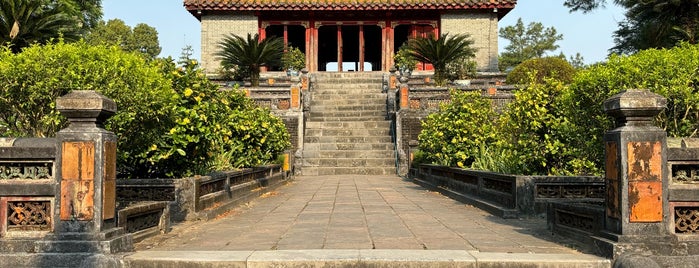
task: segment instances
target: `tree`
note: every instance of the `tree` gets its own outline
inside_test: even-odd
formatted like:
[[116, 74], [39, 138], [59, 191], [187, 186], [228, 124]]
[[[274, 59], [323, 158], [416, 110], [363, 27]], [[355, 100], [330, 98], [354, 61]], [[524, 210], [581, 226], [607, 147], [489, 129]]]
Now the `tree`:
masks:
[[508, 26], [500, 29], [499, 36], [511, 42], [505, 47], [505, 51], [499, 56], [499, 68], [503, 71], [515, 66], [528, 59], [535, 58], [542, 58], [547, 51], [553, 51], [559, 48], [556, 42], [563, 39], [562, 34], [558, 34], [555, 28], [551, 27], [545, 28], [541, 22], [531, 22], [526, 28], [521, 18], [519, 18], [516, 24], [512, 26]]
[[263, 40], [259, 40], [258, 34], [253, 35], [248, 34], [246, 38], [231, 34], [225, 37], [219, 44], [219, 50], [215, 55], [221, 60], [221, 64], [224, 69], [231, 69], [240, 68], [250, 79], [252, 86], [259, 86], [259, 78], [260, 68], [264, 66], [279, 66], [284, 49], [284, 44], [282, 39], [277, 37], [268, 37]]
[[447, 34], [442, 34], [438, 39], [432, 36], [424, 38], [418, 38], [409, 40], [408, 47], [411, 56], [420, 61], [432, 64], [434, 68], [434, 80], [437, 85], [445, 85], [447, 77], [446, 71], [447, 64], [462, 58], [471, 58], [475, 55], [476, 49], [472, 48], [474, 42], [468, 34], [450, 36]]
[[139, 52], [151, 59], [157, 57], [161, 50], [158, 39], [157, 32], [154, 28], [142, 23], [137, 24], [133, 29], [120, 19], [113, 19], [106, 22], [100, 21], [92, 32], [86, 38], [89, 43], [95, 45], [116, 45], [129, 52]]
[[[644, 1], [624, 0], [613, 0], [614, 3], [626, 8], [626, 20], [619, 22], [619, 28], [614, 32], [615, 46], [609, 51], [620, 53], [631, 53], [650, 48], [668, 48], [676, 46], [682, 41], [694, 44], [699, 43], [699, 0], [648, 0]], [[586, 13], [605, 6], [608, 0], [565, 0], [564, 5], [572, 11], [579, 11]]]
[[137, 51], [143, 53], [151, 58], [155, 58], [159, 55], [161, 51], [161, 47], [159, 45], [158, 34], [156, 29], [144, 23], [138, 23], [133, 29], [131, 37], [130, 42], [131, 47], [126, 48], [129, 51]]
[[73, 41], [79, 39], [80, 34], [79, 21], [74, 15], [76, 11], [70, 1], [42, 1], [22, 0], [0, 1], [0, 43], [10, 45], [13, 52], [18, 53], [23, 48], [35, 43], [43, 44], [48, 42], [53, 39], [61, 38], [66, 41]]

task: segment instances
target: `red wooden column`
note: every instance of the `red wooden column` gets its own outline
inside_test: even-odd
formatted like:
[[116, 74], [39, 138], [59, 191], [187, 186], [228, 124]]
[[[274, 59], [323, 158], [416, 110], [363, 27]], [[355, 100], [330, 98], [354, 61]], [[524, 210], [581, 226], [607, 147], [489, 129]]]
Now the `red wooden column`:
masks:
[[391, 24], [391, 20], [386, 20], [384, 25], [382, 27], [382, 56], [383, 54], [382, 61], [382, 70], [386, 71], [390, 69], [393, 65], [394, 36], [393, 32], [393, 28]]
[[310, 71], [314, 71], [315, 69], [314, 68], [315, 64], [313, 60], [314, 53], [313, 32], [314, 23], [311, 19], [305, 29], [305, 51], [304, 51], [306, 58], [306, 68]]
[[365, 43], [364, 36], [363, 25], [359, 25], [359, 66], [358, 70], [363, 72], [364, 70]]
[[283, 38], [285, 47], [288, 48], [288, 27], [289, 26], [285, 25], [283, 27]]
[[[258, 20], [258, 42], [260, 42], [265, 39], [266, 39], [266, 30], [264, 26], [263, 27], [263, 22]], [[266, 67], [262, 67], [260, 68], [261, 72], [266, 72], [267, 70], [267, 68]]]
[[337, 25], [337, 41], [338, 45], [337, 52], [337, 56], [338, 72], [342, 72], [343, 71], [342, 64], [343, 42], [342, 35], [342, 25]]

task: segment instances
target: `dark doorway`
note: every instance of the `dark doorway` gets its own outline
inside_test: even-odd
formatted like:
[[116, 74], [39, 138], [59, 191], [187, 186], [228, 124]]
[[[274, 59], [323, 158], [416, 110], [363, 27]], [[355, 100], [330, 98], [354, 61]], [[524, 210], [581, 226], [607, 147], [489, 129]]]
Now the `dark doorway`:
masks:
[[[276, 37], [283, 38], [284, 40], [285, 47], [295, 47], [299, 49], [307, 55], [306, 46], [305, 27], [298, 25], [269, 25], [265, 30], [266, 37]], [[276, 66], [268, 69], [268, 70], [273, 71], [280, 71], [282, 66]]]
[[342, 26], [334, 25], [322, 26], [318, 29], [318, 71], [377, 71], [381, 70], [382, 45], [381, 27], [373, 25], [344, 25]]
[[[364, 39], [364, 71], [381, 71], [382, 57], [382, 36], [381, 27], [374, 25], [367, 25], [363, 27]], [[371, 66], [366, 66], [368, 62]]]
[[[412, 25], [400, 25], [395, 28], [394, 33], [394, 53], [397, 53], [401, 46], [406, 43], [409, 39], [416, 38], [423, 38], [434, 37], [435, 28], [433, 26], [426, 24], [414, 24]], [[433, 70], [433, 66], [430, 64], [421, 62], [416, 65], [416, 70]]]
[[331, 25], [333, 26], [322, 26], [318, 28], [318, 71], [327, 71], [328, 64], [338, 61], [337, 57], [338, 55], [337, 48], [338, 50], [337, 26]]

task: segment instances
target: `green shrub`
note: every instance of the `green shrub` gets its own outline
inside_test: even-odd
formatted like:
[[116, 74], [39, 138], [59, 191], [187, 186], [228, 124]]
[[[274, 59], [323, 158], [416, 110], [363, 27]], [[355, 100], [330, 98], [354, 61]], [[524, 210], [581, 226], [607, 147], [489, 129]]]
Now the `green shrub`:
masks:
[[55, 109], [55, 98], [66, 94], [72, 89], [95, 90], [114, 100], [118, 108], [117, 114], [108, 120], [106, 127], [117, 134], [119, 146], [118, 155], [118, 166], [123, 167], [135, 167], [148, 164], [138, 156], [147, 150], [153, 139], [158, 139], [171, 116], [172, 98], [173, 92], [169, 82], [162, 74], [160, 62], [149, 63], [139, 55], [121, 51], [118, 47], [90, 46], [82, 42], [68, 44], [60, 43], [42, 46], [34, 45], [24, 49], [21, 53], [13, 54], [6, 48], [0, 52], [0, 80], [3, 81], [0, 92], [0, 122], [6, 123], [6, 129], [0, 135], [4, 136], [27, 137], [25, 136], [44, 137], [54, 136], [55, 132], [66, 126], [66, 120]]
[[116, 133], [118, 140], [118, 172], [121, 177], [183, 176], [207, 172], [214, 168], [224, 168], [259, 165], [271, 161], [289, 145], [289, 136], [282, 122], [267, 111], [258, 108], [240, 91], [221, 92], [217, 86], [206, 79], [195, 61], [183, 61], [179, 67], [170, 59], [163, 59], [146, 62], [141, 55], [123, 52], [118, 47], [90, 46], [82, 42], [67, 44], [61, 43], [43, 46], [32, 46], [15, 55], [6, 48], [0, 50], [0, 105], [0, 135], [20, 137], [32, 136], [41, 137], [54, 136], [56, 131], [66, 126], [66, 121], [55, 109], [55, 99], [74, 89], [95, 90], [114, 100], [118, 107], [117, 113], [107, 121], [106, 128]]
[[429, 115], [422, 123], [422, 130], [418, 137], [420, 150], [425, 153], [425, 159], [429, 162], [436, 164], [448, 166], [468, 167], [473, 162], [481, 144], [489, 144], [494, 141], [495, 133], [492, 122], [495, 116], [490, 100], [481, 96], [479, 92], [462, 92], [450, 90], [451, 102], [441, 106], [439, 112]]
[[506, 81], [509, 84], [526, 84], [531, 83], [533, 78], [538, 83], [543, 83], [545, 78], [553, 78], [567, 84], [571, 82], [576, 70], [571, 64], [564, 59], [557, 57], [547, 57], [543, 58], [536, 58], [527, 60], [516, 66], [507, 76]]
[[577, 127], [569, 135], [575, 142], [575, 146], [580, 147], [585, 154], [584, 158], [596, 162], [599, 166], [603, 166], [604, 153], [602, 139], [605, 132], [612, 128], [612, 120], [604, 112], [601, 107], [603, 101], [622, 90], [636, 88], [647, 89], [668, 98], [667, 108], [655, 119], [656, 125], [666, 130], [670, 137], [696, 137], [699, 132], [699, 77], [699, 45], [684, 44], [675, 48], [663, 50], [646, 50], [630, 56], [624, 56], [612, 55], [606, 63], [592, 66], [578, 73], [571, 85], [570, 95], [566, 100], [568, 114], [566, 116]]
[[499, 150], [503, 150], [512, 153], [510, 160], [514, 162], [516, 173], [523, 174], [562, 175], [569, 174], [592, 174], [598, 171], [597, 167], [588, 161], [581, 161], [578, 157], [580, 153], [577, 147], [572, 144], [568, 136], [575, 127], [568, 121], [564, 100], [567, 96], [569, 89], [563, 82], [552, 79], [545, 79], [543, 84], [535, 82], [515, 92], [515, 99], [510, 103], [500, 119], [500, 131], [502, 135], [498, 143]]
[[195, 174], [202, 174], [215, 170], [254, 166], [273, 162], [279, 154], [289, 146], [289, 136], [282, 121], [268, 111], [258, 108], [241, 90], [220, 91], [218, 86], [207, 79], [196, 61], [184, 59], [178, 67], [171, 63], [165, 67], [165, 73], [169, 74], [175, 93], [172, 97], [177, 103], [173, 108], [173, 123], [157, 143], [151, 144], [149, 152], [144, 155], [156, 170], [150, 171], [168, 176], [187, 176]]

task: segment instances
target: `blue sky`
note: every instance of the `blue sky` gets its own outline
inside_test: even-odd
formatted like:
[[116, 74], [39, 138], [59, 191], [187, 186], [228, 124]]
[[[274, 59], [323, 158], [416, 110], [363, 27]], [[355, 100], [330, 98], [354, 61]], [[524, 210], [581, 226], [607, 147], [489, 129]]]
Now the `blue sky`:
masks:
[[[576, 13], [570, 13], [562, 4], [564, 0], [519, 0], [516, 8], [500, 21], [500, 27], [512, 25], [521, 17], [526, 25], [530, 22], [541, 22], [547, 27], [553, 26], [558, 32], [563, 34], [564, 39], [558, 42], [560, 49], [552, 54], [557, 55], [560, 51], [567, 55], [574, 55], [579, 51], [587, 63], [591, 63], [604, 60], [608, 53], [608, 49], [613, 46], [612, 32], [616, 29], [619, 21], [623, 20], [623, 9], [610, 4], [607, 8], [598, 10], [588, 14]], [[200, 57], [200, 29], [198, 20], [188, 13], [184, 8], [181, 0], [103, 0], [104, 20], [118, 18], [133, 26], [139, 23], [145, 23], [153, 27], [158, 31], [162, 57], [171, 56], [176, 59], [186, 45], [191, 45], [194, 50], [195, 59]], [[506, 41], [501, 39], [499, 45], [501, 51], [507, 45]]]

